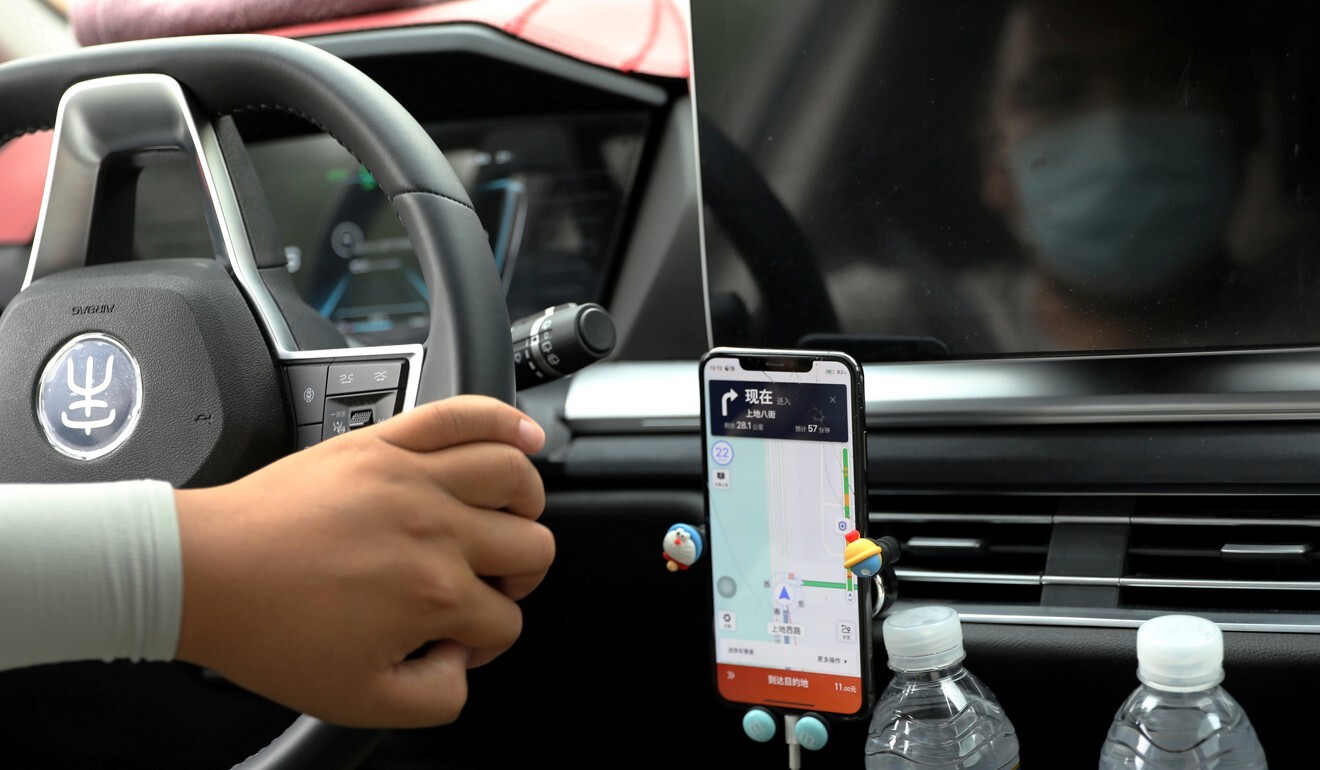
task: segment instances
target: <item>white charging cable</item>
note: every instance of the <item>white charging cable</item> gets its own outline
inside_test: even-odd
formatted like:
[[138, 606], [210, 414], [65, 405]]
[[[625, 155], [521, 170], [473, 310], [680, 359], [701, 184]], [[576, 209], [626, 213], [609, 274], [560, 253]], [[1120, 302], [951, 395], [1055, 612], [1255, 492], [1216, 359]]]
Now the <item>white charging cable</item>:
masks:
[[795, 714], [784, 714], [784, 722], [786, 742], [789, 749], [789, 757], [788, 766], [789, 770], [800, 770], [801, 766], [801, 748], [796, 735], [796, 728], [799, 717]]

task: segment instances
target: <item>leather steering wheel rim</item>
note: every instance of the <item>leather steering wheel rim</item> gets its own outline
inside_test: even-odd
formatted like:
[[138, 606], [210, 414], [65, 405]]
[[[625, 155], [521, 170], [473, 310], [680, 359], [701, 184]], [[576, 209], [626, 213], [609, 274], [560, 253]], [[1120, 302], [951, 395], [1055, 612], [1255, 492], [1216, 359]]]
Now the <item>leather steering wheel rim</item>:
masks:
[[[372, 173], [411, 237], [431, 297], [431, 322], [415, 396], [418, 403], [462, 393], [484, 394], [512, 403], [514, 390], [507, 310], [485, 233], [460, 182], [424, 129], [389, 93], [350, 64], [309, 45], [281, 38], [253, 35], [216, 35], [104, 45], [58, 55], [19, 60], [0, 67], [0, 145], [22, 134], [53, 128], [64, 93], [74, 85], [101, 78], [125, 75], [162, 75], [177, 81], [200, 116], [212, 120], [248, 110], [277, 110], [298, 115], [337, 139]], [[303, 715], [269, 746], [238, 766], [252, 770], [355, 767], [380, 740], [383, 731], [345, 729]], [[139, 468], [136, 477], [154, 477], [150, 468]], [[244, 212], [246, 220], [258, 220], [263, 212]], [[289, 344], [269, 339], [275, 349]]]

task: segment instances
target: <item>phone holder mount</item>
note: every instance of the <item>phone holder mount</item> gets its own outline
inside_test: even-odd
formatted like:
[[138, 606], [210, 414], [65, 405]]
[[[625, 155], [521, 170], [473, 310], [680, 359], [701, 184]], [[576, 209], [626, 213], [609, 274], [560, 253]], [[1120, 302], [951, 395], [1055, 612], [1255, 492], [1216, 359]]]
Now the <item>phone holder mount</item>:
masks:
[[844, 566], [859, 578], [872, 578], [874, 584], [872, 617], [878, 617], [897, 600], [898, 586], [894, 566], [901, 557], [902, 549], [897, 539], [887, 536], [874, 540], [861, 537], [857, 530], [850, 530], [845, 536]]
[[[887, 536], [876, 539], [862, 538], [856, 529], [845, 534], [844, 566], [860, 579], [871, 578], [874, 582], [873, 616], [878, 616], [891, 606], [897, 597], [897, 581], [893, 567], [901, 556], [902, 549], [895, 538]], [[800, 754], [799, 747], [814, 751], [823, 748], [829, 740], [828, 720], [823, 716], [810, 711], [802, 714], [784, 714], [785, 735], [790, 751], [789, 768], [794, 769], [800, 767]], [[754, 707], [745, 714], [742, 724], [745, 734], [754, 741], [763, 742], [771, 740], [776, 732], [776, 721], [773, 713], [763, 707]]]
[[[800, 754], [799, 747], [812, 751], [820, 750], [828, 743], [829, 737], [828, 720], [823, 716], [813, 712], [807, 712], [800, 714], [784, 713], [785, 738], [790, 750], [789, 768], [795, 769], [800, 767]], [[764, 707], [752, 707], [744, 716], [742, 723], [745, 734], [752, 740], [763, 743], [768, 742], [774, 738], [777, 732], [777, 724], [775, 714]]]
[[[901, 558], [902, 548], [895, 538], [887, 536], [876, 539], [863, 538], [856, 529], [845, 534], [844, 566], [860, 579], [871, 578], [874, 583], [872, 616], [879, 616], [893, 604], [898, 594], [894, 565]], [[705, 527], [679, 523], [672, 525], [665, 533], [662, 544], [662, 554], [668, 572], [686, 571], [702, 557], [704, 550]], [[829, 741], [828, 718], [813, 712], [800, 714], [784, 713], [785, 737], [790, 749], [790, 767], [798, 767], [799, 747], [814, 751], [823, 748]], [[751, 740], [768, 743], [777, 734], [777, 720], [774, 713], [764, 707], [753, 707], [746, 712], [742, 721], [743, 730]]]

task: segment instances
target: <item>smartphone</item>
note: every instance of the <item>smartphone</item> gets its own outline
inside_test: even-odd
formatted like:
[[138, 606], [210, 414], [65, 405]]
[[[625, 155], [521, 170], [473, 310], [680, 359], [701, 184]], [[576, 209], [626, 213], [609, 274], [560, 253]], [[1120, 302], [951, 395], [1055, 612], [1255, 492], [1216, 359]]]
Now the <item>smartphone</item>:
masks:
[[846, 534], [853, 528], [866, 535], [864, 395], [861, 368], [844, 353], [715, 348], [700, 363], [708, 541], [712, 578], [715, 677], [718, 692], [725, 701], [792, 711], [815, 711], [845, 718], [869, 716], [874, 694], [872, 682], [871, 581], [857, 578], [843, 567]]

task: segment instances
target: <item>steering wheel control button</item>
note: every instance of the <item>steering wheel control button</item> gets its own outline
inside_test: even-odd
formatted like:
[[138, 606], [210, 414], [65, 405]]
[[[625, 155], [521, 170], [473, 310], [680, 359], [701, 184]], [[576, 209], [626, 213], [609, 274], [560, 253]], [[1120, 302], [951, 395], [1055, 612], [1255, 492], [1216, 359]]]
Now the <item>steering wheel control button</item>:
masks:
[[348, 394], [399, 388], [403, 365], [403, 361], [373, 361], [361, 363], [337, 363], [330, 365], [326, 395]]
[[322, 433], [323, 441], [347, 433], [351, 430], [379, 422], [393, 415], [398, 401], [396, 391], [381, 392], [327, 397], [325, 411], [325, 417]]
[[290, 366], [286, 369], [297, 425], [320, 424], [322, 420], [326, 391], [328, 364], [312, 364], [306, 365]]
[[57, 451], [71, 458], [89, 460], [107, 455], [126, 442], [136, 429], [142, 398], [142, 381], [139, 365], [123, 343], [105, 334], [88, 332], [66, 342], [46, 363], [37, 388], [37, 415], [48, 441]]

